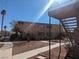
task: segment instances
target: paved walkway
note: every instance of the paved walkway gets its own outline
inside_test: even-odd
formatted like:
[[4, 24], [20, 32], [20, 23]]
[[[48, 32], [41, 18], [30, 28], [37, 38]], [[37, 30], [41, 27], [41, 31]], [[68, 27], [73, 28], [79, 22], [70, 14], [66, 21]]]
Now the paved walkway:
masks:
[[0, 44], [4, 44], [3, 45], [0, 49], [0, 59], [12, 59], [12, 48], [13, 44], [10, 42], [0, 42]]
[[[34, 56], [47, 51], [49, 50], [49, 46], [45, 46], [47, 47], [41, 47], [43, 48], [36, 49], [26, 52], [19, 54], [13, 56], [13, 59], [27, 59]], [[53, 49], [59, 47], [59, 43], [55, 43], [57, 44], [51, 45], [51, 49]], [[61, 45], [68, 44], [70, 43], [61, 43]]]

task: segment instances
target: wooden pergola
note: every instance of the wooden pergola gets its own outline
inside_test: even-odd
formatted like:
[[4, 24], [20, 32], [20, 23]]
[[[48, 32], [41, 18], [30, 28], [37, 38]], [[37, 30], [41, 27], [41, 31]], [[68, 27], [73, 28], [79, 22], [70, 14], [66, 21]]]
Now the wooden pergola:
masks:
[[[76, 17], [77, 23], [77, 29], [75, 31], [75, 41], [78, 45], [79, 47], [79, 0], [75, 0], [75, 3], [69, 5], [59, 8], [53, 10], [52, 8], [52, 10], [48, 12], [48, 15], [51, 17], [53, 17], [59, 20], [66, 19], [67, 18]], [[77, 54], [78, 56], [76, 57], [79, 57], [79, 50], [77, 51], [78, 53]], [[71, 0], [71, 2], [72, 2], [72, 1]]]
[[75, 17], [79, 16], [79, 0], [74, 0], [76, 1], [72, 4], [62, 7], [58, 8], [54, 10], [49, 11], [48, 14], [49, 16], [59, 19], [64, 19], [70, 17]]
[[[53, 10], [52, 8], [52, 10], [48, 12], [48, 15], [51, 17], [53, 17], [59, 20], [60, 20], [72, 17], [76, 17], [77, 23], [76, 38], [76, 39], [79, 44], [79, 39], [77, 38], [79, 38], [78, 34], [79, 36], [79, 0], [74, 0], [76, 1], [72, 4], [59, 8]], [[72, 1], [71, 0], [71, 2], [72, 2]]]

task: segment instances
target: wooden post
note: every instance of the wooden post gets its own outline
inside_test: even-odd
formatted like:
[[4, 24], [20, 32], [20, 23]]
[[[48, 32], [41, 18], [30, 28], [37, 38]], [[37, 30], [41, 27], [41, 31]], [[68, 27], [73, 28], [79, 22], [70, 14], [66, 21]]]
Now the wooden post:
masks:
[[76, 37], [75, 41], [77, 45], [78, 44], [79, 46], [79, 16], [76, 16], [77, 20], [77, 29], [75, 31], [75, 39]]

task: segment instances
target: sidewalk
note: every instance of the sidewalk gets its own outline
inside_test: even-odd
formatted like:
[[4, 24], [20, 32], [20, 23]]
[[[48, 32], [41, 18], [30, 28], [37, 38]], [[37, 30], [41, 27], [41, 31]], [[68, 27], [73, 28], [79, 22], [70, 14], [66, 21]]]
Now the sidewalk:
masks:
[[3, 42], [1, 43], [0, 41], [0, 44], [4, 44], [2, 45], [4, 46], [0, 47], [0, 59], [12, 59], [12, 48], [13, 44], [10, 42]]
[[[41, 47], [43, 48], [36, 49], [26, 52], [19, 54], [13, 56], [13, 59], [27, 59], [31, 57], [39, 54], [45, 52], [49, 50], [49, 46], [45, 46], [47, 47]], [[57, 44], [51, 45], [51, 49], [53, 49], [59, 47], [59, 43], [55, 43]], [[61, 45], [68, 44], [70, 43], [61, 43]]]

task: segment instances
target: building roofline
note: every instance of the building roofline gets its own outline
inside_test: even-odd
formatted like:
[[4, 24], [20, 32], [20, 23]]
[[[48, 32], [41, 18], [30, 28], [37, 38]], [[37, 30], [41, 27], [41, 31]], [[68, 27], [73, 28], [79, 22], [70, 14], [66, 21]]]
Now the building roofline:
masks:
[[[47, 23], [41, 23], [35, 22], [23, 21], [16, 21], [19, 22], [28, 23], [35, 24], [46, 25], [50, 25]], [[59, 25], [57, 24], [51, 24], [54, 25]]]

